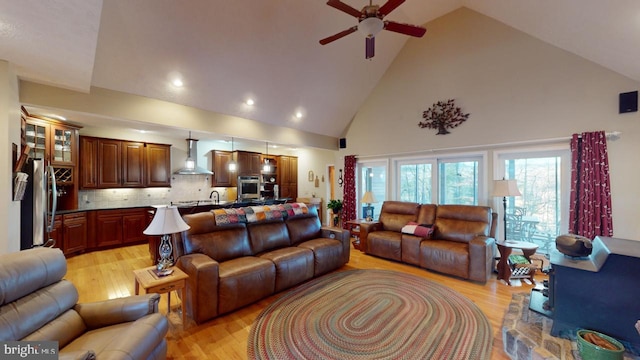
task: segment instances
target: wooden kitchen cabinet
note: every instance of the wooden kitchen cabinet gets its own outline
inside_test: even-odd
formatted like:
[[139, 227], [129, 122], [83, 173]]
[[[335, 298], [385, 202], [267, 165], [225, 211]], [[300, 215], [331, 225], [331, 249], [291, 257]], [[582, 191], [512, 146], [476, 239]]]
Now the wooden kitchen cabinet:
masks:
[[86, 212], [79, 212], [75, 213], [65, 214], [62, 217], [62, 241], [63, 243], [62, 248], [65, 255], [82, 252], [86, 250], [87, 246], [87, 221]]
[[[233, 154], [228, 151], [213, 150], [213, 164], [212, 187], [229, 187], [236, 186], [237, 180], [236, 176], [236, 172], [231, 172], [228, 168], [229, 162], [231, 162], [233, 158]], [[236, 179], [236, 181], [232, 180]]]
[[148, 209], [143, 208], [141, 209], [131, 209], [123, 210], [122, 216], [123, 232], [123, 243], [127, 244], [137, 242], [146, 241], [147, 237], [143, 232], [148, 225]]
[[236, 151], [233, 153], [234, 159], [238, 164], [237, 176], [259, 176], [261, 171], [261, 155], [260, 153], [241, 151]]
[[96, 235], [96, 243], [97, 247], [104, 247], [123, 244], [123, 233], [122, 210], [98, 210], [96, 212], [95, 231], [91, 232]]
[[167, 187], [171, 186], [171, 155], [171, 145], [147, 143], [146, 146], [146, 161], [145, 163], [146, 169], [145, 173], [146, 177], [146, 187]]
[[121, 140], [90, 137], [80, 137], [80, 158], [81, 188], [85, 189], [100, 188], [131, 188], [154, 187], [170, 187], [170, 145], [154, 144]]
[[122, 166], [122, 187], [144, 187], [146, 183], [144, 174], [145, 170], [144, 162], [145, 152], [145, 144], [140, 142], [136, 142], [122, 141], [121, 144], [122, 158], [121, 162]]
[[278, 161], [278, 174], [279, 196], [281, 198], [288, 198], [297, 199], [297, 192], [298, 164], [297, 157], [293, 156], [279, 156]]

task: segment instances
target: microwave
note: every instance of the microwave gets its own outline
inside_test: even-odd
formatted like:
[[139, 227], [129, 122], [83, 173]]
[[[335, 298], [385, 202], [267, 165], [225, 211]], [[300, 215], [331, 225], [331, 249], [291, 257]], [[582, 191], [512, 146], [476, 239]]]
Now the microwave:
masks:
[[248, 199], [256, 199], [260, 198], [260, 176], [238, 176], [237, 187], [237, 194], [239, 200]]

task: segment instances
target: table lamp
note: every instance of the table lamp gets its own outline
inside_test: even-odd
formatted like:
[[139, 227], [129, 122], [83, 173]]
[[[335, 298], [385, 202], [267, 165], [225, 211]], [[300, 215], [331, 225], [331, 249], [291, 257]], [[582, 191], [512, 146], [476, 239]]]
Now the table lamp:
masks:
[[185, 223], [180, 215], [176, 206], [156, 206], [154, 217], [149, 225], [143, 232], [146, 235], [161, 235], [161, 241], [159, 247], [159, 251], [160, 259], [157, 265], [158, 272], [166, 270], [173, 265], [171, 234], [178, 233], [190, 229], [190, 226]]
[[506, 232], [507, 228], [506, 221], [506, 197], [519, 196], [523, 196], [518, 189], [516, 180], [507, 180], [503, 179], [501, 180], [494, 180], [493, 193], [493, 197], [503, 197], [503, 214], [504, 236], [504, 241], [506, 241]]
[[373, 208], [370, 203], [374, 203], [377, 202], [372, 192], [370, 191], [366, 191], [361, 200], [361, 202], [367, 204], [366, 211], [366, 221], [372, 221], [373, 212]]

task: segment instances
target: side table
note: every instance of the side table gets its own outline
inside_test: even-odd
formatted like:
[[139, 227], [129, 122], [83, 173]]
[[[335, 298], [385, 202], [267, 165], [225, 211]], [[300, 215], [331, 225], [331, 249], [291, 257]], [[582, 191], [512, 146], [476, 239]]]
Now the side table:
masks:
[[139, 288], [142, 287], [146, 293], [159, 293], [157, 294], [167, 293], [168, 297], [168, 306], [167, 315], [171, 310], [171, 291], [176, 290], [181, 290], [181, 306], [183, 325], [186, 323], [186, 308], [185, 304], [186, 298], [186, 282], [189, 276], [176, 266], [172, 267], [173, 273], [166, 276], [157, 276], [155, 272], [157, 266], [152, 266], [146, 268], [134, 270], [135, 284], [135, 294], [139, 295]]
[[355, 249], [360, 250], [360, 228], [361, 224], [370, 224], [374, 222], [375, 221], [368, 221], [364, 219], [359, 219], [357, 220], [351, 220], [346, 222], [346, 230], [350, 230], [351, 236], [355, 239], [352, 243]]
[[536, 244], [522, 241], [500, 240], [495, 242], [500, 253], [500, 259], [497, 265], [498, 275], [498, 280], [504, 279], [509, 286], [511, 285], [510, 279], [528, 278], [533, 283], [535, 283], [534, 278], [536, 270], [535, 266], [532, 265], [528, 266], [528, 271], [514, 275], [512, 275], [512, 270], [508, 260], [513, 249], [521, 249], [524, 257], [530, 262], [530, 256], [534, 254], [538, 247]]

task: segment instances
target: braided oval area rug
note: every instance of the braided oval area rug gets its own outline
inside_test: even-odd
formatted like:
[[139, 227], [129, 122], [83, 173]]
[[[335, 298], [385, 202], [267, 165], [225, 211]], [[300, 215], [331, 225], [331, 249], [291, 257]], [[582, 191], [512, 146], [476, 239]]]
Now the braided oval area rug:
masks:
[[286, 293], [265, 308], [252, 325], [248, 340], [248, 359], [480, 359], [490, 359], [493, 336], [489, 321], [479, 308], [464, 296], [449, 288], [416, 276], [395, 271], [379, 270], [351, 270], [332, 273], [305, 283]]

